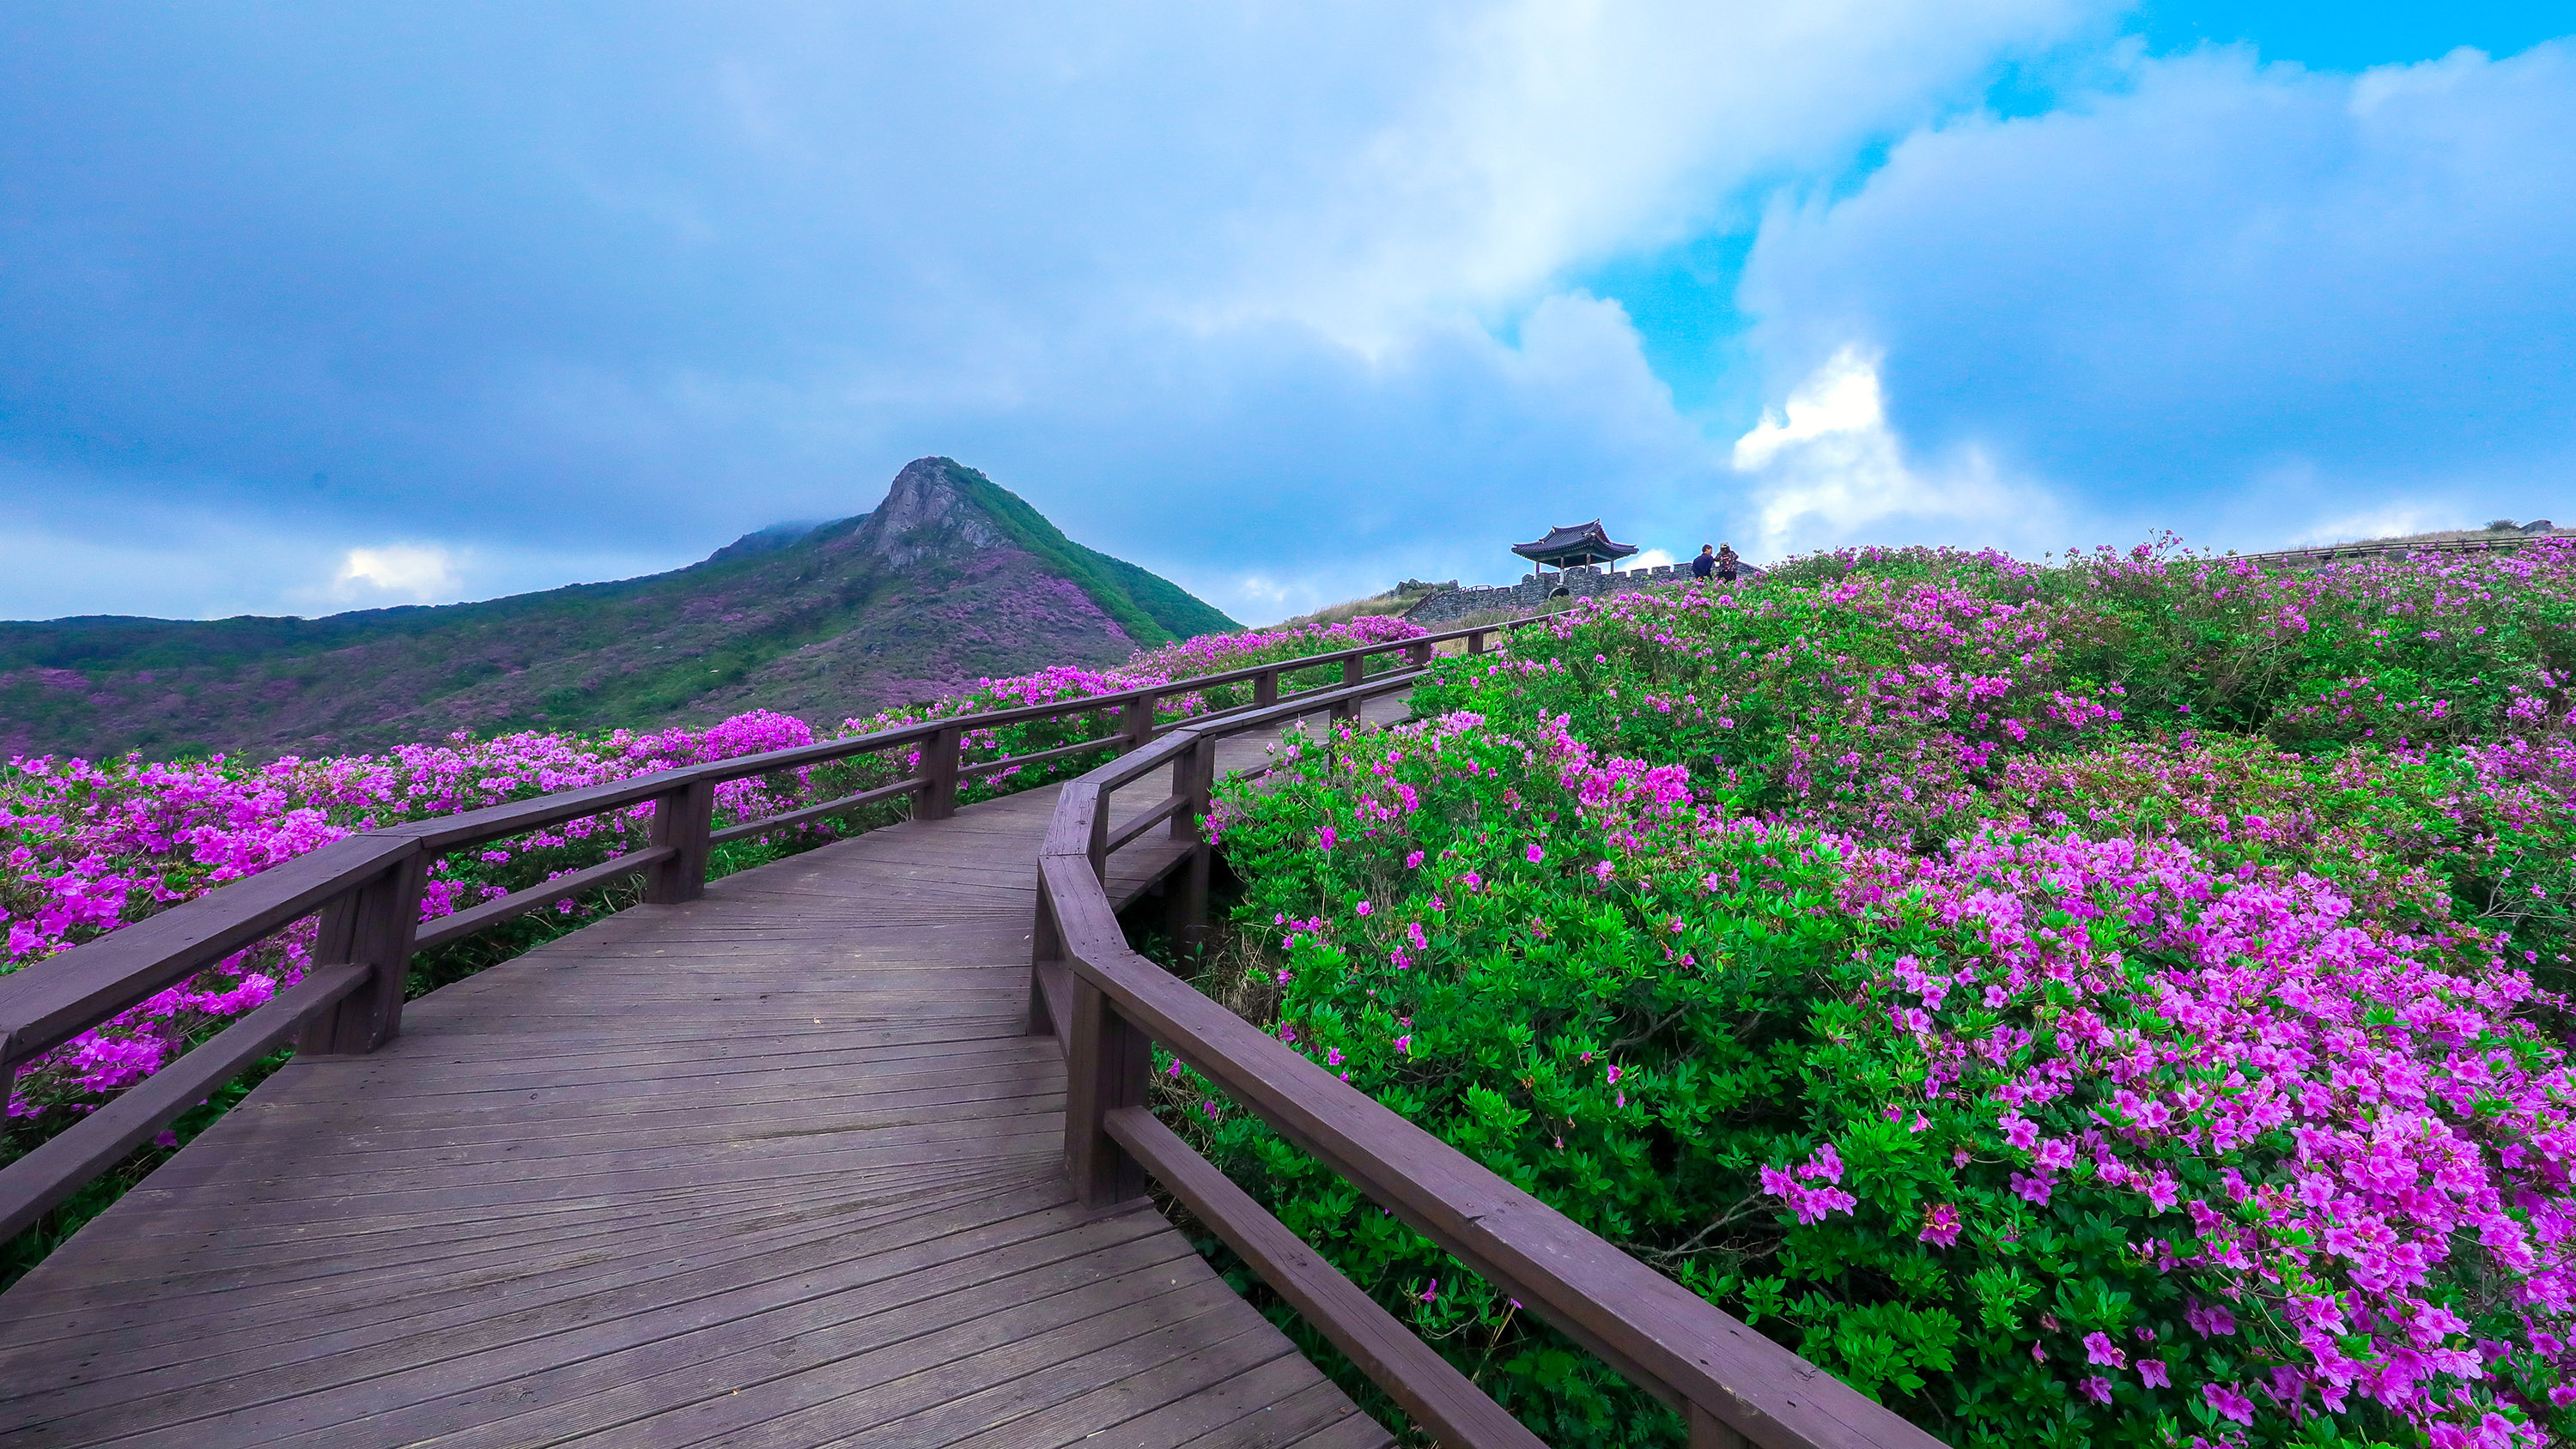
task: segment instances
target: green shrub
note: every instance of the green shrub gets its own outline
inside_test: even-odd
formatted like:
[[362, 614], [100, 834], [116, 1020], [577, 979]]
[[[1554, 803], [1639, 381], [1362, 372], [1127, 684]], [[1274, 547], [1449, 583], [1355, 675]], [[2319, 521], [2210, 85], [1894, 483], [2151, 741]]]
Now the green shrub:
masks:
[[[1418, 725], [1293, 742], [1268, 780], [1227, 789], [1216, 825], [1247, 891], [1235, 924], [1258, 945], [1257, 1015], [1285, 1041], [1592, 1229], [1957, 1444], [2470, 1442], [2569, 1426], [2571, 1082], [2528, 967], [2561, 965], [2576, 755], [2555, 670], [2571, 589], [2554, 553], [2470, 575], [2451, 562], [2248, 580], [2243, 566], [2144, 554], [2050, 571], [1923, 551], [1818, 564], [1732, 597], [1625, 598], [1516, 636], [1501, 658], [1451, 660], [1416, 695]], [[1179, 1068], [1184, 1123], [1230, 1173], [1556, 1444], [1674, 1440], [1671, 1418]], [[2410, 681], [2349, 715], [2300, 702], [2361, 674]]]

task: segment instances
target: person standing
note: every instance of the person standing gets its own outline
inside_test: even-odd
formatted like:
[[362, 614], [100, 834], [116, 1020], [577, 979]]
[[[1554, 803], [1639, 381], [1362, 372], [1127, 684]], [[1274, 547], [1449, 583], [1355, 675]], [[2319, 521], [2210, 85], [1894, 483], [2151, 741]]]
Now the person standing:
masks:
[[1705, 582], [1711, 577], [1717, 563], [1710, 545], [1704, 544], [1702, 550], [1692, 561], [1690, 566], [1692, 574], [1697, 581]]
[[1731, 585], [1738, 581], [1740, 560], [1729, 542], [1721, 545], [1714, 559], [1716, 575], [1722, 583]]

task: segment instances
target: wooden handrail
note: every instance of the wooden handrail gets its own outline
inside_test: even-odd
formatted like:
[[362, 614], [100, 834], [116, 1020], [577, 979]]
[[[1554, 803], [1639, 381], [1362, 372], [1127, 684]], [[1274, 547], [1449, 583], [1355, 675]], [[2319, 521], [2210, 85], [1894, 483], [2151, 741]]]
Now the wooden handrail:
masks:
[[[389, 864], [417, 853], [420, 845], [409, 839], [370, 833], [329, 843], [299, 857], [0, 978], [0, 1075], [58, 1046], [138, 1002], [309, 915], [334, 898], [382, 874]], [[77, 969], [54, 965], [79, 955]]]
[[2375, 541], [2240, 554], [2232, 552], [2208, 558], [2208, 562], [2328, 562], [2339, 558], [2422, 552], [2483, 552], [2514, 549], [2530, 543], [2569, 539], [2569, 534], [2553, 533], [2506, 537], [2388, 542]]
[[[1411, 668], [1267, 708], [1181, 723], [1152, 749], [1111, 762], [1065, 785], [1041, 852], [1038, 925], [1033, 937], [1031, 1031], [1054, 1031], [1067, 1052], [1066, 1165], [1078, 1194], [1095, 1206], [1135, 1196], [1149, 1172], [1185, 1200], [1362, 1368], [1446, 1441], [1473, 1447], [1521, 1442], [1454, 1398], [1456, 1386], [1411, 1356], [1381, 1353], [1389, 1320], [1363, 1294], [1318, 1288], [1318, 1258], [1289, 1250], [1287, 1230], [1218, 1177], [1212, 1165], [1146, 1129], [1151, 1044], [1158, 1042], [1243, 1106], [1466, 1265], [1686, 1417], [1693, 1449], [1937, 1449], [1934, 1437], [1608, 1243], [1164, 971], [1129, 948], [1104, 886], [1110, 793], [1162, 763], [1209, 765], [1218, 740], [1329, 706], [1342, 719], [1367, 698], [1409, 687], [1422, 671]], [[1181, 791], [1145, 813], [1196, 824]]]
[[610, 882], [639, 874], [680, 854], [675, 847], [666, 845], [629, 853], [586, 869], [570, 872], [534, 886], [441, 918], [420, 930], [414, 944], [415, 951], [432, 950], [478, 933], [489, 926], [573, 897]]
[[320, 967], [207, 1042], [115, 1098], [72, 1130], [58, 1134], [0, 1171], [0, 1239], [11, 1237], [33, 1224], [43, 1213], [115, 1163], [224, 1083], [367, 985], [374, 971], [365, 963]]
[[[1119, 748], [1147, 756], [1146, 770], [1175, 753], [1155, 748], [1155, 707], [1164, 699], [1251, 680], [1258, 710], [1277, 700], [1283, 676], [1338, 663], [1346, 680], [1364, 674], [1367, 658], [1397, 652], [1418, 663], [1435, 643], [1464, 638], [1473, 650], [1504, 625], [1489, 625], [1286, 660], [1106, 694], [933, 719], [370, 830], [332, 843], [0, 978], [0, 1089], [13, 1085], [17, 1069], [154, 994], [321, 911], [315, 970], [306, 979], [0, 1173], [0, 1223], [28, 1221], [118, 1160], [137, 1143], [289, 1036], [306, 1053], [368, 1053], [398, 1033], [410, 957], [617, 879], [643, 875], [646, 902], [675, 905], [700, 895], [714, 844], [784, 830], [899, 796], [914, 795], [916, 817], [939, 819], [954, 811], [958, 787], [969, 779], [1094, 748]], [[424, 874], [436, 856], [577, 819], [650, 804], [653, 836], [648, 847], [423, 925], [417, 916]], [[713, 791], [720, 784], [915, 745], [922, 747], [921, 772], [893, 784], [716, 831], [712, 827]], [[1128, 717], [1120, 734], [970, 766], [960, 761], [964, 736], [1013, 724], [1115, 711]], [[1321, 688], [1291, 696], [1288, 708], [1310, 698], [1329, 706], [1342, 690]], [[1175, 831], [1197, 829], [1186, 808], [1174, 807]], [[1191, 862], [1203, 899], [1205, 860]], [[181, 1084], [194, 1095], [163, 1100]]]
[[1414, 1421], [1453, 1449], [1545, 1449], [1543, 1442], [1410, 1331], [1141, 1107], [1124, 1107], [1107, 1113], [1105, 1130], [1367, 1374], [1387, 1388]]

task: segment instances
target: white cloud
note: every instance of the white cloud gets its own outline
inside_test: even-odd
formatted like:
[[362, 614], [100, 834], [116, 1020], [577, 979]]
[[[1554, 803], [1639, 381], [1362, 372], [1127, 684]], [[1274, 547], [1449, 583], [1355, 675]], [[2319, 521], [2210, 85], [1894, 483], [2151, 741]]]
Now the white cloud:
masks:
[[1854, 192], [1781, 205], [1766, 218], [1738, 299], [1758, 320], [1751, 346], [1778, 387], [1856, 340], [1876, 351], [1895, 429], [1918, 457], [1982, 457], [2000, 475], [2044, 479], [2098, 530], [2224, 532], [2269, 546], [2332, 518], [2448, 496], [2478, 517], [2550, 507], [2576, 443], [2569, 346], [2576, 317], [2576, 44], [2555, 41], [2503, 60], [2472, 52], [2347, 77], [2263, 64], [2246, 48], [2131, 61], [2113, 85], [2028, 118], [1967, 117], [1916, 131]]
[[1648, 548], [1622, 561], [1616, 566], [1623, 570], [1640, 570], [1671, 566], [1677, 561], [1673, 553], [1661, 548]]
[[1975, 449], [1963, 450], [1949, 465], [1929, 472], [1911, 466], [1887, 420], [1876, 355], [1848, 345], [1831, 357], [1733, 445], [1732, 466], [1755, 481], [1761, 545], [1767, 557], [1859, 540], [1874, 528], [1880, 535], [1865, 541], [1916, 542], [2027, 543], [2037, 523], [2055, 513], [2049, 500], [2030, 489], [2007, 486]]
[[[1124, 0], [1094, 6], [708, 7], [644, 0], [616, 15], [522, 6], [473, 31], [419, 30], [360, 7], [190, 11], [139, 37], [72, 9], [21, 28], [45, 84], [0, 89], [0, 128], [40, 204], [0, 234], [0, 355], [51, 359], [10, 382], [18, 415], [66, 421], [7, 446], [94, 471], [75, 530], [168, 483], [130, 459], [177, 460], [206, 504], [284, 543], [433, 536], [473, 550], [470, 568], [378, 559], [316, 589], [384, 599], [491, 587], [507, 550], [551, 552], [556, 582], [589, 575], [591, 554], [687, 555], [777, 519], [855, 513], [909, 457], [942, 452], [987, 469], [1089, 544], [1226, 593], [1252, 571], [1339, 591], [1416, 575], [1498, 576], [1503, 536], [1559, 506], [1702, 534], [1720, 464], [1653, 375], [1617, 305], [1566, 290], [1576, 270], [1744, 212], [1776, 177], [1842, 170], [1860, 148], [1976, 95], [1997, 57], [2045, 47], [2112, 12], [2114, 0], [1492, 0], [1232, 6]], [[147, 141], [103, 156], [82, 142], [106, 115]], [[403, 147], [301, 148], [317, 133], [410, 137]], [[0, 576], [0, 613], [43, 606]], [[99, 271], [97, 236], [123, 238], [113, 275]]]
[[1452, 8], [1410, 89], [1380, 99], [1387, 119], [1335, 165], [1309, 168], [1321, 187], [1292, 186], [1250, 210], [1263, 221], [1247, 231], [1283, 243], [1247, 254], [1257, 269], [1230, 305], [1298, 319], [1353, 347], [1374, 352], [1429, 317], [1518, 306], [1574, 265], [1679, 239], [1741, 205], [1748, 182], [1843, 164], [1854, 147], [1953, 101], [2003, 53], [2028, 52], [2065, 37], [2115, 8], [2098, 0], [1815, 0], [1640, 0], [1619, 4], [1506, 0]]
[[413, 602], [443, 601], [457, 597], [463, 586], [456, 556], [442, 546], [398, 543], [369, 548], [349, 548], [333, 581], [343, 598], [378, 596]]
[[2345, 543], [2472, 527], [2473, 523], [2458, 513], [2454, 506], [2398, 501], [2385, 506], [2326, 519], [2289, 540], [2294, 545]]

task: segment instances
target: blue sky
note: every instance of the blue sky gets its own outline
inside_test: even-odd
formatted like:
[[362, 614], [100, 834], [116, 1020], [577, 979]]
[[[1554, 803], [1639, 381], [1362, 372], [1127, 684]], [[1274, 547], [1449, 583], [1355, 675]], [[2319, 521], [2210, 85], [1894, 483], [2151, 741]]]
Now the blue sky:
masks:
[[293, 613], [476, 597], [676, 566], [753, 527], [864, 510], [906, 459], [943, 452], [986, 470], [1083, 540], [1172, 576], [1243, 619], [1269, 619], [1411, 576], [1502, 579], [1510, 542], [1583, 517], [1674, 555], [1724, 537], [1755, 558], [1851, 541], [1992, 543], [2030, 554], [2175, 529], [2197, 544], [2246, 547], [2576, 512], [2576, 22], [2537, 6], [2128, 5], [2082, 0], [1811, 0], [1807, 3], [1100, 4], [1096, 6], [632, 4], [394, 7], [24, 4], [0, 13], [0, 615]]

